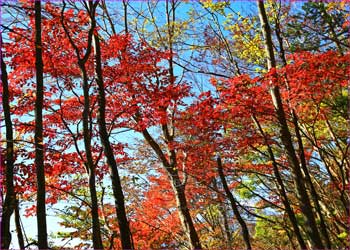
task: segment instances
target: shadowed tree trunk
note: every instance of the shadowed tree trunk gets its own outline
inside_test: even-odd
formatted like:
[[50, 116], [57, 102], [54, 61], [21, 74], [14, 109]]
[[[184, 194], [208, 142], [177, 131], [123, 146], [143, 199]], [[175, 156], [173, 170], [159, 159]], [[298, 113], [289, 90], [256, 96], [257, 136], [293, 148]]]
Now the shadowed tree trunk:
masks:
[[[83, 94], [84, 98], [83, 119], [83, 138], [86, 157], [84, 164], [89, 175], [89, 189], [91, 200], [92, 231], [92, 237], [93, 245], [94, 249], [103, 249], [100, 226], [98, 210], [98, 202], [96, 188], [96, 167], [94, 163], [93, 158], [91, 147], [91, 142], [90, 119], [89, 115], [90, 113], [90, 109], [89, 80], [86, 67], [86, 63], [91, 53], [92, 47], [92, 42], [93, 32], [95, 28], [95, 23], [92, 24], [88, 32], [88, 38], [87, 45], [84, 56], [81, 57], [78, 48], [74, 42], [67, 28], [64, 23], [64, 18], [65, 2], [63, 2], [63, 7], [61, 13], [61, 23], [65, 32], [71, 44], [74, 49], [76, 54], [81, 75], [83, 82]], [[95, 12], [98, 1], [93, 4], [92, 1], [89, 1], [89, 16], [92, 17], [95, 15]]]
[[[273, 171], [277, 181], [277, 185], [278, 191], [284, 206], [289, 219], [291, 223], [298, 242], [301, 249], [307, 249], [306, 243], [304, 241], [295, 215], [288, 198], [283, 181], [272, 149], [268, 142], [268, 140], [259, 122], [253, 113], [252, 118], [257, 128], [263, 137], [266, 146], [267, 146], [269, 157], [272, 162], [273, 167]], [[281, 44], [282, 41], [280, 35], [279, 37], [280, 32], [279, 27], [277, 22], [276, 27], [276, 32], [278, 39]], [[283, 62], [286, 63], [283, 46], [280, 48], [281, 54], [281, 58], [284, 59]], [[241, 75], [240, 70], [237, 66], [238, 75]]]
[[[132, 239], [126, 214], [125, 207], [124, 197], [119, 174], [118, 171], [118, 167], [114, 156], [113, 149], [110, 142], [106, 124], [106, 116], [105, 112], [106, 108], [106, 102], [102, 68], [101, 57], [101, 51], [99, 37], [95, 33], [94, 38], [95, 60], [95, 66], [96, 80], [98, 87], [98, 113], [97, 117], [99, 128], [100, 139], [111, 173], [112, 187], [115, 200], [116, 210], [119, 227], [122, 246], [123, 249], [134, 249], [132, 242]], [[91, 22], [96, 22], [93, 18]]]
[[[13, 179], [14, 177], [14, 156], [13, 135], [13, 131], [11, 118], [9, 98], [9, 90], [8, 77], [5, 63], [3, 59], [3, 55], [1, 51], [1, 69], [2, 93], [2, 103], [3, 107], [5, 124], [6, 134], [6, 146], [5, 167], [0, 171], [5, 171], [6, 183], [5, 181], [6, 193], [5, 199], [3, 204], [1, 222], [1, 249], [8, 249], [11, 242], [10, 223], [11, 216], [14, 210], [15, 204], [15, 196]], [[1, 46], [2, 44], [2, 36], [1, 38]]]
[[[226, 243], [229, 249], [233, 248], [232, 247], [233, 240], [231, 231], [229, 225], [227, 211], [226, 205], [224, 200], [221, 199], [222, 196], [219, 192], [217, 197], [220, 202], [219, 205], [219, 210], [222, 216], [224, 221], [223, 222], [224, 226], [223, 230], [225, 233], [226, 239]], [[218, 190], [217, 180], [214, 177], [213, 182], [213, 188], [216, 190]]]
[[272, 162], [274, 174], [276, 178], [278, 186], [278, 190], [280, 195], [286, 211], [293, 228], [295, 234], [297, 238], [299, 245], [302, 249], [307, 249], [307, 247], [305, 241], [303, 240], [301, 232], [298, 225], [296, 217], [288, 199], [284, 184], [274, 155], [271, 147], [268, 142], [268, 140], [260, 124], [255, 116], [252, 117], [255, 123], [263, 137], [268, 149], [269, 157]]
[[233, 211], [235, 216], [237, 219], [241, 227], [244, 241], [246, 246], [246, 249], [248, 250], [252, 249], [250, 241], [250, 237], [248, 228], [238, 209], [237, 203], [227, 184], [223, 170], [222, 162], [220, 156], [217, 156], [217, 167], [220, 179], [227, 197], [229, 200]]
[[[326, 224], [323, 217], [322, 210], [319, 203], [320, 198], [312, 182], [307, 166], [304, 153], [304, 148], [302, 138], [300, 132], [300, 128], [298, 122], [298, 118], [294, 108], [291, 113], [293, 120], [294, 128], [298, 143], [299, 152], [299, 156], [301, 164], [307, 183], [309, 186], [311, 191], [310, 193], [320, 220], [320, 230], [325, 241], [327, 248], [331, 249], [331, 243]], [[279, 55], [283, 62], [283, 66], [287, 66], [287, 62], [284, 48], [283, 44], [283, 40], [280, 28], [280, 23], [276, 17], [275, 27], [275, 31], [278, 42], [279, 50]], [[289, 91], [289, 84], [286, 78], [286, 84]]]
[[15, 210], [15, 223], [17, 235], [18, 241], [19, 246], [21, 250], [23, 250], [25, 249], [23, 233], [22, 234], [22, 229], [20, 220], [20, 216], [19, 203], [18, 199], [16, 199]]
[[37, 215], [38, 244], [39, 249], [48, 249], [47, 233], [46, 212], [46, 207], [45, 198], [46, 194], [45, 185], [44, 157], [43, 130], [43, 121], [42, 117], [43, 107], [43, 69], [42, 50], [41, 27], [41, 1], [35, 1], [35, 57], [36, 79], [36, 90], [35, 113], [35, 134], [34, 138], [35, 144], [35, 161], [37, 181], [37, 205], [36, 209]]
[[[145, 139], [157, 155], [167, 173], [169, 179], [176, 198], [176, 203], [178, 208], [178, 212], [182, 227], [188, 239], [188, 242], [190, 249], [202, 249], [202, 247], [192, 219], [189, 210], [185, 193], [185, 189], [186, 181], [181, 181], [177, 168], [176, 153], [174, 149], [169, 149], [166, 156], [163, 152], [160, 146], [153, 138], [146, 129], [142, 132]], [[173, 39], [175, 32], [175, 27], [174, 27], [176, 20], [175, 16], [176, 4], [175, 0], [166, 0], [165, 3], [166, 28], [164, 36], [167, 37], [166, 42], [167, 49], [169, 50], [170, 54], [168, 62], [169, 81], [173, 84], [175, 80], [174, 72], [173, 49]], [[163, 136], [165, 139], [166, 143], [172, 143], [174, 140], [172, 130], [173, 130], [172, 125], [164, 124], [161, 127]], [[162, 39], [164, 38], [160, 37], [158, 38]]]
[[[312, 247], [319, 249], [324, 249], [324, 247], [317, 226], [315, 216], [313, 212], [311, 202], [304, 183], [304, 179], [293, 144], [291, 133], [290, 133], [280, 94], [279, 87], [272, 82], [272, 85], [270, 89], [270, 93], [272, 98], [280, 128], [281, 139], [287, 154], [288, 161], [292, 171], [292, 175], [296, 188], [296, 192], [300, 208], [306, 219], [306, 231], [312, 242]], [[262, 33], [265, 40], [265, 49], [267, 56], [268, 69], [275, 68], [276, 64], [274, 54], [271, 32], [266, 13], [263, 0], [258, 0], [257, 2]]]

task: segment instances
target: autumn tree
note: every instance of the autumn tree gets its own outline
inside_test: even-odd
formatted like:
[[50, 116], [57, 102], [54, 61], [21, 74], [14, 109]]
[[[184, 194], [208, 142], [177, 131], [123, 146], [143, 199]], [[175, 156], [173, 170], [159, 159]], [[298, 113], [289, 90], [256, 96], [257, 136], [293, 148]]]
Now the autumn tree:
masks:
[[[3, 124], [7, 134], [2, 137], [2, 178], [4, 199], [2, 215], [2, 249], [12, 247], [14, 233], [10, 232], [10, 221], [13, 213], [20, 249], [36, 245], [52, 248], [138, 249], [151, 248], [171, 248], [188, 249], [273, 248], [280, 249], [347, 248], [349, 206], [348, 177], [350, 165], [347, 124], [349, 64], [348, 42], [349, 13], [345, 2], [331, 3], [260, 1], [249, 3], [204, 0], [196, 2], [180, 1], [91, 1], [82, 2], [5, 2], [1, 4], [5, 13], [2, 25], [2, 88]], [[45, 213], [59, 217], [57, 232], [49, 220], [46, 227], [39, 227], [38, 240], [20, 221], [34, 215], [39, 223], [44, 223]]]

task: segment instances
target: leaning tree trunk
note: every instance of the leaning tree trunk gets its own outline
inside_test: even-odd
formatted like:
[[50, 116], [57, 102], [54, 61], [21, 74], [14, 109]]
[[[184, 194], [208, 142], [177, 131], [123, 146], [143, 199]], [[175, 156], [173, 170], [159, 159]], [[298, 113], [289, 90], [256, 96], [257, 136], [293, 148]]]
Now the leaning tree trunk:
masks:
[[[293, 121], [294, 126], [295, 134], [297, 138], [299, 151], [299, 156], [301, 164], [306, 180], [311, 192], [310, 191], [311, 197], [315, 205], [315, 208], [319, 217], [320, 223], [320, 230], [325, 241], [327, 248], [331, 249], [331, 242], [329, 234], [327, 230], [327, 226], [323, 216], [322, 211], [320, 204], [320, 198], [312, 182], [309, 171], [308, 171], [305, 157], [304, 152], [304, 148], [300, 132], [300, 128], [298, 122], [298, 118], [296, 113], [294, 109], [292, 109], [291, 113]], [[285, 56], [285, 52], [283, 44], [283, 40], [280, 28], [280, 24], [276, 17], [275, 30], [276, 36], [278, 41], [279, 51], [279, 55], [283, 62], [283, 66], [287, 66], [287, 61]], [[286, 84], [289, 91], [289, 84], [286, 78]]]
[[322, 210], [320, 204], [320, 197], [317, 192], [312, 181], [310, 174], [308, 170], [304, 153], [304, 148], [300, 132], [297, 115], [296, 114], [294, 110], [292, 111], [293, 123], [295, 128], [295, 132], [297, 139], [299, 147], [299, 155], [302, 169], [304, 173], [305, 179], [310, 189], [310, 193], [316, 209], [319, 218], [320, 226], [320, 232], [321, 232], [327, 248], [331, 250], [331, 242], [330, 237], [327, 230], [328, 229], [322, 213]]
[[250, 236], [248, 228], [238, 209], [238, 206], [236, 201], [233, 195], [228, 186], [223, 170], [222, 161], [220, 156], [218, 156], [217, 159], [217, 168], [219, 175], [221, 181], [225, 192], [227, 197], [229, 200], [233, 211], [235, 216], [237, 219], [241, 227], [244, 241], [246, 246], [246, 249], [248, 250], [252, 249], [250, 241]]
[[22, 229], [20, 218], [19, 202], [18, 199], [16, 199], [15, 204], [15, 225], [17, 234], [18, 242], [20, 250], [24, 250], [25, 249], [24, 240]]
[[274, 174], [276, 178], [277, 182], [278, 191], [280, 195], [290, 222], [292, 225], [293, 229], [298, 241], [299, 245], [302, 249], [307, 249], [306, 243], [305, 242], [302, 236], [300, 228], [299, 228], [297, 220], [288, 198], [282, 178], [280, 172], [278, 168], [278, 165], [273, 152], [271, 146], [268, 141], [268, 139], [256, 117], [253, 115], [252, 117], [259, 131], [263, 137], [265, 143], [267, 147], [269, 155], [269, 157], [272, 162]]
[[185, 231], [185, 232], [190, 243], [191, 249], [201, 249], [200, 241], [194, 226], [189, 210], [185, 194], [185, 184], [181, 182], [180, 178], [178, 174], [178, 171], [173, 168], [171, 169], [167, 169], [167, 172], [170, 179], [172, 188], [175, 194], [177, 207], [178, 207], [179, 215], [182, 226]]
[[[227, 210], [226, 206], [225, 201], [221, 199], [222, 195], [218, 193], [217, 197], [219, 202], [219, 210], [223, 218], [224, 229], [223, 230], [225, 233], [226, 243], [228, 247], [228, 249], [231, 249], [232, 247], [233, 240], [231, 231], [229, 226], [228, 219]], [[218, 190], [217, 182], [215, 178], [213, 180], [213, 188], [216, 190]]]
[[[304, 184], [302, 171], [299, 165], [299, 161], [293, 145], [292, 137], [288, 126], [286, 116], [283, 107], [280, 91], [278, 86], [272, 84], [270, 92], [280, 128], [281, 139], [286, 151], [289, 164], [292, 171], [292, 175], [296, 188], [296, 192], [301, 210], [306, 219], [306, 231], [312, 242], [312, 246], [318, 249], [322, 249], [324, 248], [319, 231], [318, 230], [315, 217], [307, 190]], [[265, 40], [265, 49], [267, 56], [268, 69], [275, 68], [276, 64], [274, 55], [271, 31], [266, 14], [263, 0], [258, 0], [257, 3], [258, 6], [262, 32]]]
[[[189, 245], [191, 249], [202, 249], [197, 232], [196, 231], [188, 207], [185, 192], [185, 182], [181, 182], [177, 167], [176, 158], [176, 154], [175, 150], [168, 149], [168, 155], [169, 161], [160, 147], [147, 130], [143, 130], [143, 135], [147, 142], [153, 149], [162, 163], [163, 166], [166, 171], [176, 198], [176, 201], [178, 208], [179, 217], [184, 231], [187, 236]], [[166, 0], [165, 5], [167, 25], [166, 36], [168, 37], [167, 42], [167, 46], [170, 53], [170, 56], [168, 60], [169, 66], [168, 70], [169, 74], [169, 81], [173, 84], [175, 80], [173, 63], [173, 39], [175, 31], [175, 8], [176, 2], [173, 0]], [[168, 143], [173, 142], [173, 135], [170, 135], [168, 125], [162, 125], [163, 135]]]
[[38, 245], [39, 249], [48, 249], [47, 233], [46, 214], [46, 208], [45, 197], [46, 193], [45, 188], [44, 155], [43, 132], [43, 120], [42, 116], [43, 110], [43, 69], [42, 50], [41, 27], [41, 1], [35, 1], [35, 57], [36, 79], [36, 90], [35, 113], [35, 134], [34, 138], [35, 144], [35, 161], [37, 181], [37, 219], [38, 241]]
[[[307, 168], [306, 161], [304, 153], [304, 148], [300, 132], [300, 128], [298, 122], [298, 118], [296, 113], [294, 109], [292, 111], [292, 117], [294, 126], [295, 134], [297, 138], [299, 150], [299, 156], [302, 168], [308, 185], [309, 185], [311, 197], [315, 205], [315, 208], [319, 217], [320, 223], [320, 230], [324, 238], [327, 248], [331, 249], [331, 242], [329, 234], [327, 230], [327, 226], [324, 219], [320, 205], [320, 198], [311, 180], [310, 174]], [[285, 56], [283, 42], [279, 26], [279, 22], [276, 25], [276, 34], [279, 44], [280, 53], [280, 57], [283, 62], [283, 66], [287, 66], [287, 61]], [[286, 79], [287, 88], [289, 88], [288, 83]]]
[[[185, 183], [181, 182], [178, 172], [176, 164], [176, 154], [174, 150], [169, 150], [169, 161], [164, 154], [160, 147], [147, 130], [143, 130], [143, 135], [146, 140], [155, 152], [162, 163], [163, 166], [166, 171], [176, 198], [176, 202], [181, 223], [184, 231], [187, 236], [190, 247], [190, 249], [202, 249], [197, 232], [196, 231], [188, 208], [187, 201], [185, 194]], [[172, 140], [169, 135], [166, 125], [163, 125], [163, 130], [166, 140]]]
[[[1, 249], [8, 249], [11, 242], [10, 223], [11, 216], [14, 210], [15, 206], [14, 176], [14, 157], [13, 134], [11, 116], [10, 110], [9, 93], [8, 75], [7, 74], [6, 65], [3, 59], [3, 55], [1, 51], [1, 79], [3, 88], [2, 95], [2, 102], [4, 114], [6, 134], [6, 163], [4, 167], [1, 171], [5, 171], [5, 175], [6, 179], [5, 183], [6, 191], [6, 196], [4, 201], [3, 206], [1, 221]], [[1, 45], [2, 43], [2, 36], [1, 38]]]

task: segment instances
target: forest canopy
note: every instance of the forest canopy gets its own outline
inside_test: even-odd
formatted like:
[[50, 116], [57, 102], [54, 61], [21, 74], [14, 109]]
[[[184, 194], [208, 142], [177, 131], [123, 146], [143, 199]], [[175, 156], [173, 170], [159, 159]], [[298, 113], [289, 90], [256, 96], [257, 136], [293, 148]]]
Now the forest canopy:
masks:
[[350, 168], [349, 149], [350, 10], [347, 1], [322, 2], [262, 0], [252, 1], [173, 0], [117, 1], [96, 0], [30, 1], [1, 1], [1, 205], [1, 249], [249, 249], [344, 249], [349, 247], [349, 172]]

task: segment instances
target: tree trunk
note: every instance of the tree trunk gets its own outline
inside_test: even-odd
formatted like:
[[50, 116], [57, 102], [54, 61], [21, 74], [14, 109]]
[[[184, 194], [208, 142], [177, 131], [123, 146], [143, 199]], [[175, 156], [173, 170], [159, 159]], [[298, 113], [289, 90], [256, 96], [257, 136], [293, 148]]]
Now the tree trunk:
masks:
[[[222, 196], [219, 192], [217, 195], [217, 198], [219, 202], [219, 210], [221, 214], [223, 217], [224, 230], [223, 230], [225, 233], [226, 242], [228, 249], [231, 249], [232, 247], [233, 240], [231, 231], [229, 227], [227, 212], [226, 204], [225, 203], [223, 199], [222, 201]], [[215, 178], [213, 180], [213, 188], [216, 190], [218, 190], [217, 182]]]
[[[91, 198], [92, 231], [93, 231], [92, 237], [93, 245], [94, 249], [103, 249], [103, 245], [101, 235], [99, 218], [98, 209], [98, 202], [96, 188], [96, 168], [93, 159], [91, 148], [91, 133], [90, 126], [91, 122], [89, 114], [90, 114], [90, 110], [89, 79], [87, 73], [86, 67], [85, 65], [91, 53], [93, 32], [95, 28], [95, 23], [93, 22], [88, 33], [88, 38], [87, 45], [85, 53], [83, 57], [80, 56], [79, 50], [70, 35], [64, 23], [64, 19], [65, 1], [61, 12], [61, 23], [64, 30], [71, 44], [75, 51], [78, 60], [78, 64], [83, 82], [83, 94], [84, 98], [83, 119], [83, 138], [86, 157], [85, 162], [85, 166], [89, 175], [89, 190]], [[90, 16], [94, 16], [97, 4], [93, 4], [92, 1], [89, 1], [89, 7], [88, 11]]]
[[20, 250], [24, 250], [25, 249], [23, 233], [22, 234], [22, 229], [20, 219], [19, 202], [16, 198], [15, 211], [15, 223], [17, 235], [19, 245], [20, 249]]
[[127, 35], [129, 31], [128, 28], [128, 14], [127, 12], [128, 0], [122, 0], [123, 5], [124, 17], [124, 24], [125, 32]]
[[97, 118], [99, 127], [100, 138], [103, 148], [107, 162], [111, 171], [112, 187], [115, 200], [116, 210], [119, 227], [121, 237], [122, 249], [134, 249], [130, 230], [129, 225], [126, 214], [124, 198], [123, 192], [116, 162], [111, 144], [109, 140], [109, 136], [107, 130], [105, 113], [106, 105], [105, 94], [102, 69], [101, 56], [100, 44], [99, 40], [98, 35], [94, 35], [95, 63], [95, 67], [96, 79], [98, 87], [98, 114]]
[[35, 1], [35, 57], [36, 79], [36, 90], [35, 113], [35, 134], [34, 138], [35, 144], [35, 162], [37, 181], [37, 208], [36, 206], [37, 215], [38, 244], [39, 249], [48, 249], [47, 233], [46, 214], [46, 207], [45, 198], [46, 194], [45, 185], [44, 157], [43, 130], [43, 121], [42, 117], [43, 109], [43, 67], [42, 52], [41, 29], [41, 1]]
[[263, 137], [266, 145], [267, 146], [270, 159], [272, 162], [274, 174], [276, 178], [278, 186], [278, 190], [282, 201], [288, 216], [291, 223], [301, 249], [307, 249], [307, 247], [302, 237], [302, 235], [298, 225], [297, 220], [291, 206], [287, 195], [285, 189], [283, 181], [279, 171], [278, 166], [271, 147], [268, 142], [267, 138], [260, 124], [255, 116], [253, 115], [252, 117], [255, 123]]
[[182, 226], [185, 230], [187, 237], [190, 241], [191, 249], [201, 249], [199, 238], [196, 231], [189, 211], [185, 194], [185, 185], [181, 182], [177, 171], [171, 171], [169, 175], [173, 176], [171, 178], [171, 183], [174, 193], [175, 193], [176, 201], [178, 207], [179, 215]]
[[241, 227], [244, 241], [246, 246], [246, 249], [248, 250], [252, 249], [250, 241], [250, 236], [248, 228], [238, 209], [238, 207], [235, 199], [229, 188], [224, 175], [222, 163], [221, 158], [219, 155], [217, 158], [217, 167], [220, 179], [227, 197], [229, 200], [233, 211], [235, 216], [237, 219]]
[[[327, 248], [331, 249], [331, 243], [329, 235], [327, 231], [327, 227], [322, 212], [319, 202], [319, 196], [312, 182], [307, 166], [304, 153], [304, 148], [300, 132], [300, 128], [298, 122], [298, 118], [296, 113], [294, 109], [292, 109], [292, 115], [295, 133], [298, 143], [299, 152], [299, 156], [301, 163], [301, 165], [311, 192], [310, 193], [320, 220], [320, 229], [325, 241]], [[287, 66], [287, 62], [284, 51], [283, 40], [280, 29], [280, 25], [276, 17], [276, 26], [275, 31], [277, 39], [279, 44], [279, 48], [280, 52], [279, 53], [283, 63], [283, 66]], [[290, 91], [289, 86], [288, 80], [286, 80], [286, 84], [289, 92]]]
[[[169, 161], [162, 151], [160, 147], [154, 140], [147, 130], [144, 130], [143, 133], [144, 137], [149, 144], [153, 149], [161, 161], [163, 166], [166, 171], [176, 197], [179, 215], [182, 225], [184, 231], [188, 238], [188, 241], [191, 249], [202, 249], [197, 232], [196, 231], [189, 211], [185, 194], [185, 183], [182, 183], [179, 176], [177, 168], [176, 158], [176, 154], [175, 150], [168, 150]], [[174, 0], [166, 0], [165, 5], [167, 25], [167, 46], [170, 52], [170, 56], [168, 60], [169, 66], [168, 70], [169, 74], [169, 79], [172, 85], [175, 80], [173, 64], [173, 39], [175, 27], [174, 27], [176, 19], [175, 18], [175, 9], [176, 9]], [[162, 125], [163, 136], [164, 136], [167, 143], [173, 142], [173, 135], [170, 135], [168, 125], [164, 124], [166, 125]]]
[[84, 100], [83, 121], [83, 128], [84, 144], [86, 156], [86, 160], [85, 164], [87, 168], [89, 175], [89, 189], [91, 198], [92, 220], [93, 235], [92, 236], [94, 249], [103, 249], [102, 241], [101, 236], [99, 219], [98, 210], [98, 200], [97, 198], [95, 174], [96, 170], [93, 159], [91, 148], [91, 132], [89, 127], [90, 123], [89, 112], [90, 114], [89, 86], [88, 77], [86, 71], [85, 64], [80, 62], [80, 68], [82, 73], [83, 83]]
[[326, 245], [328, 249], [331, 249], [331, 243], [327, 228], [319, 201], [319, 196], [315, 188], [308, 170], [306, 161], [305, 159], [304, 148], [300, 132], [297, 115], [296, 114], [294, 110], [292, 112], [293, 122], [298, 143], [299, 149], [299, 155], [303, 172], [307, 183], [310, 189], [310, 193], [315, 206], [315, 208], [319, 217], [320, 223], [320, 230], [325, 241]]
[[103, 247], [101, 235], [99, 218], [98, 209], [98, 202], [96, 190], [95, 177], [95, 167], [93, 167], [90, 172], [89, 175], [89, 187], [91, 199], [91, 204], [92, 220], [93, 226], [92, 224], [93, 233], [92, 238], [93, 236], [93, 243], [94, 249], [103, 249]]
[[[202, 249], [197, 232], [196, 231], [189, 211], [185, 194], [185, 183], [182, 183], [178, 174], [176, 163], [176, 156], [174, 150], [170, 150], [169, 154], [169, 162], [160, 147], [157, 143], [152, 137], [147, 130], [143, 130], [143, 135], [146, 140], [155, 152], [162, 163], [163, 166], [166, 171], [171, 183], [176, 199], [177, 206], [180, 219], [183, 229], [188, 238], [188, 241], [191, 249]], [[168, 140], [170, 140], [168, 131], [163, 127], [164, 136]]]
[[[11, 216], [14, 210], [15, 204], [15, 196], [13, 178], [14, 180], [14, 157], [13, 134], [9, 98], [9, 92], [8, 77], [5, 62], [4, 63], [2, 52], [1, 53], [1, 79], [3, 88], [2, 95], [2, 102], [4, 114], [5, 123], [6, 131], [6, 163], [4, 167], [1, 171], [5, 171], [5, 175], [6, 179], [5, 184], [6, 190], [6, 194], [3, 206], [1, 221], [1, 249], [8, 249], [11, 242], [10, 223]], [[1, 38], [1, 46], [2, 44], [2, 36]]]
[[[323, 249], [324, 247], [319, 233], [309, 197], [306, 188], [304, 184], [302, 172], [300, 168], [299, 163], [293, 144], [291, 134], [289, 130], [280, 94], [279, 87], [276, 85], [272, 85], [270, 91], [273, 103], [280, 127], [281, 139], [286, 151], [289, 164], [292, 170], [293, 179], [295, 183], [297, 196], [301, 210], [306, 219], [306, 231], [312, 242], [314, 248]], [[270, 28], [264, 6], [263, 0], [258, 0], [257, 3], [258, 6], [262, 32], [265, 40], [265, 47], [267, 58], [268, 69], [275, 68], [276, 64], [274, 56], [273, 46]]]

